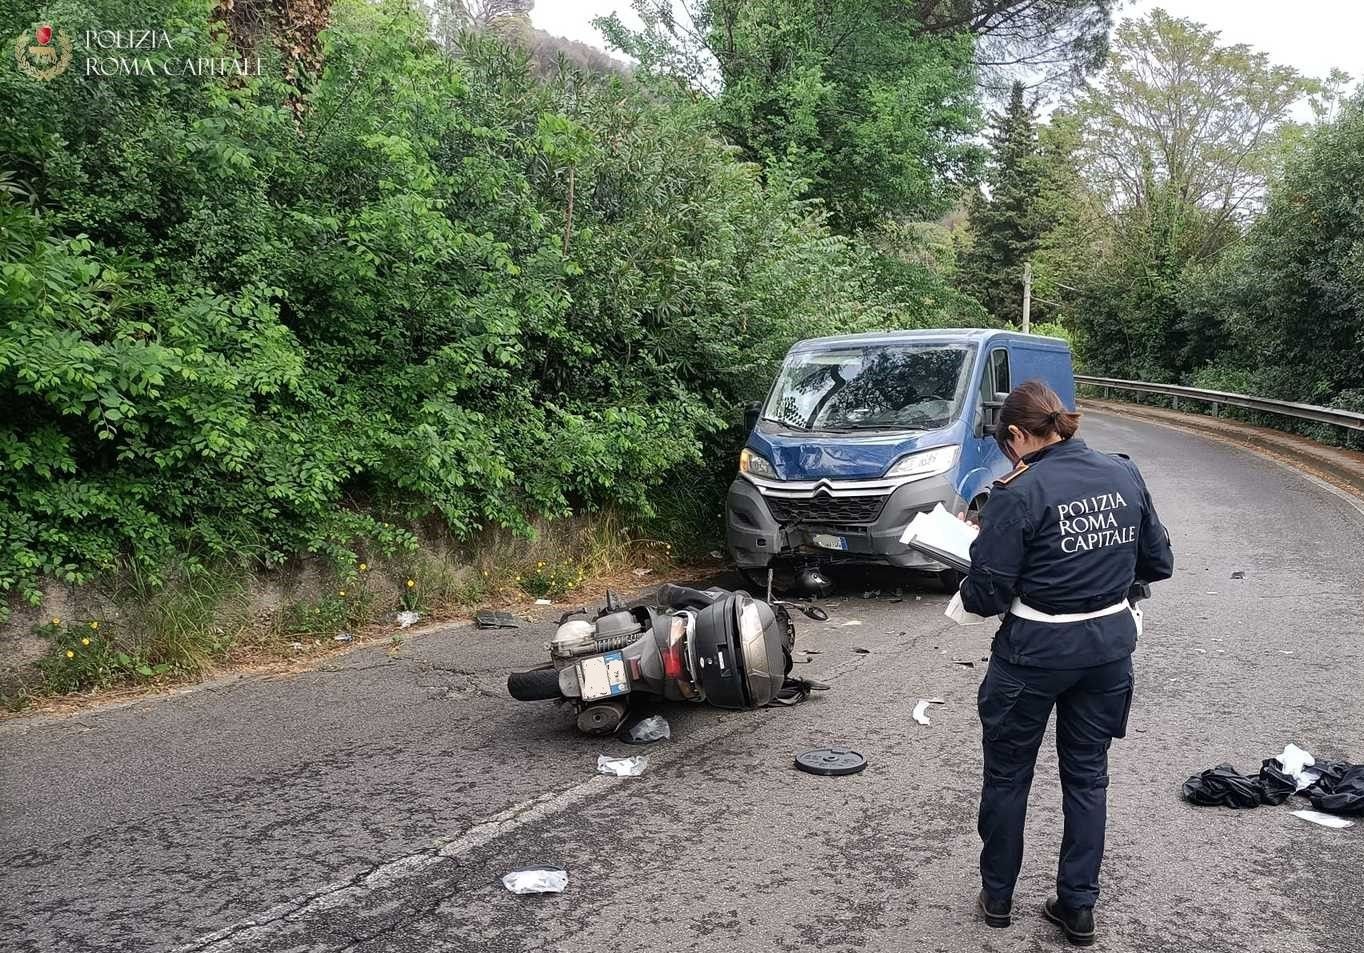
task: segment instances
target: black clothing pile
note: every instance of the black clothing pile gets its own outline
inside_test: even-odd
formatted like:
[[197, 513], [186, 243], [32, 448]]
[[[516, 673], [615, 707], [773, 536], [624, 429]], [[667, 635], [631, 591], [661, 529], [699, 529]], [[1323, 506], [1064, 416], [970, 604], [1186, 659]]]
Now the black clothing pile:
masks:
[[1342, 761], [1316, 761], [1305, 769], [1319, 777], [1299, 792], [1295, 778], [1285, 772], [1283, 764], [1275, 757], [1264, 761], [1257, 777], [1239, 774], [1230, 764], [1222, 764], [1189, 778], [1183, 785], [1182, 793], [1185, 800], [1200, 806], [1222, 806], [1234, 808], [1252, 808], [1263, 804], [1280, 805], [1295, 793], [1308, 798], [1315, 809], [1327, 813], [1347, 815], [1364, 815], [1364, 764], [1357, 765]]

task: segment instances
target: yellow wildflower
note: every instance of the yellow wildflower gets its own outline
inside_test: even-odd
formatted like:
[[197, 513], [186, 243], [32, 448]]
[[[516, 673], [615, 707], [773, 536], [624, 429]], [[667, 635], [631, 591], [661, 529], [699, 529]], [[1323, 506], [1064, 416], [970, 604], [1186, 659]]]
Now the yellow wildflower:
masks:
[[409, 578], [406, 582], [406, 587], [410, 589], [415, 587], [415, 580]]
[[90, 646], [90, 638], [83, 638], [81, 641], [83, 646]]
[[92, 621], [88, 624], [92, 630], [97, 630], [99, 626], [98, 621]]
[[51, 621], [51, 625], [60, 625], [61, 621], [60, 617], [54, 616]]
[[343, 597], [343, 599], [346, 595], [346, 591], [345, 589], [342, 589], [338, 590], [338, 596]]
[[358, 566], [358, 570], [363, 573], [367, 571], [368, 567], [365, 562], [361, 562]]
[[66, 653], [66, 658], [70, 659], [74, 658], [75, 652], [69, 649]]

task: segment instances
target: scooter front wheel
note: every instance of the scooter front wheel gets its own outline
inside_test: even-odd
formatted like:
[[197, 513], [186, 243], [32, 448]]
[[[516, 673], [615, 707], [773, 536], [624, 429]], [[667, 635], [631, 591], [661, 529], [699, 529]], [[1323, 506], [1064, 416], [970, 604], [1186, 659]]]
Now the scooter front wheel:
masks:
[[551, 700], [563, 697], [560, 688], [558, 671], [552, 668], [510, 673], [507, 680], [508, 691], [513, 698], [523, 701]]

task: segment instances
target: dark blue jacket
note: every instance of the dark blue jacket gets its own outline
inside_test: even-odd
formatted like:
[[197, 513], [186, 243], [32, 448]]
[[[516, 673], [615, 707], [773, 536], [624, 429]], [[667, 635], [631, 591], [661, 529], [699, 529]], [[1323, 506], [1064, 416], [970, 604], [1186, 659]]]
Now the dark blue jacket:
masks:
[[[1094, 451], [1076, 437], [1029, 454], [1019, 468], [995, 483], [981, 515], [981, 531], [971, 547], [972, 568], [960, 588], [965, 609], [984, 616], [1005, 614], [1016, 596], [1033, 608], [1049, 614], [1092, 612], [1119, 603], [1135, 582], [1153, 582], [1169, 578], [1173, 571], [1173, 556], [1167, 531], [1159, 520], [1140, 472], [1127, 458]], [[1061, 625], [1006, 616], [995, 637], [993, 650], [1012, 664], [1069, 670], [1105, 664], [1132, 654], [1136, 644], [1136, 625], [1129, 612]]]

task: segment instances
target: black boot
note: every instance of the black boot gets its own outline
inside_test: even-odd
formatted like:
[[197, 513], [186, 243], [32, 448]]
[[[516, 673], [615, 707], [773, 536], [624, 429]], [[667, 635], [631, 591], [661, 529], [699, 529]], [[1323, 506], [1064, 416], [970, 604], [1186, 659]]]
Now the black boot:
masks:
[[1094, 944], [1096, 932], [1095, 922], [1092, 908], [1074, 909], [1064, 906], [1057, 898], [1047, 899], [1044, 905], [1044, 914], [1047, 919], [1060, 926], [1068, 939], [1073, 945], [1086, 946]]
[[997, 900], [988, 899], [983, 890], [978, 897], [977, 906], [987, 925], [994, 928], [1004, 928], [1011, 925], [1011, 899]]

